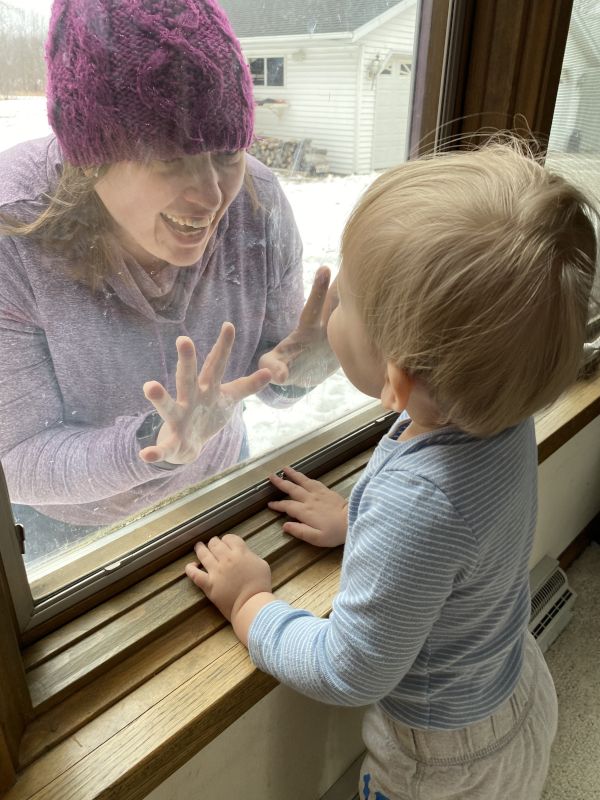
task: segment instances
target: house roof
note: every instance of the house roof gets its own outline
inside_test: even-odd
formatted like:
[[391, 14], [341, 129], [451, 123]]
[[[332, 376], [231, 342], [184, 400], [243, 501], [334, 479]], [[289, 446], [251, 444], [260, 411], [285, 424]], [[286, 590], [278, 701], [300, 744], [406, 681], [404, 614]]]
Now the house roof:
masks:
[[243, 37], [339, 33], [351, 33], [390, 9], [401, 4], [404, 0], [219, 0], [220, 4], [226, 12], [238, 37]]

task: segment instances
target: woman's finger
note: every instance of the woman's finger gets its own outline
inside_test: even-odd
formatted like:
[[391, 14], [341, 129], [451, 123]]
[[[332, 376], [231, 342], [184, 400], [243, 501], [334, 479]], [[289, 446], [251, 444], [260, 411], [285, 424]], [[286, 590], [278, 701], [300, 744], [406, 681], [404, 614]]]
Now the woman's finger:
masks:
[[249, 376], [242, 377], [228, 383], [221, 385], [221, 393], [229, 401], [234, 404], [256, 393], [266, 387], [272, 379], [272, 375], [271, 370], [264, 368], [253, 373]]
[[165, 460], [166, 451], [162, 448], [156, 445], [154, 445], [142, 449], [138, 454], [142, 461], [151, 464]]
[[301, 313], [298, 327], [312, 327], [320, 324], [323, 309], [329, 287], [330, 271], [328, 267], [320, 267], [316, 273], [309, 296]]
[[228, 362], [235, 338], [235, 329], [231, 322], [224, 322], [218, 337], [211, 350], [205, 360], [197, 380], [198, 386], [205, 391], [219, 387], [221, 383]]
[[178, 358], [176, 370], [176, 385], [177, 401], [183, 403], [189, 404], [193, 399], [196, 390], [197, 372], [197, 361], [195, 348], [192, 340], [188, 337], [181, 336], [177, 338], [176, 343]]
[[156, 381], [148, 381], [143, 386], [143, 391], [145, 396], [152, 404], [164, 421], [175, 421], [177, 417], [177, 404], [162, 385]]

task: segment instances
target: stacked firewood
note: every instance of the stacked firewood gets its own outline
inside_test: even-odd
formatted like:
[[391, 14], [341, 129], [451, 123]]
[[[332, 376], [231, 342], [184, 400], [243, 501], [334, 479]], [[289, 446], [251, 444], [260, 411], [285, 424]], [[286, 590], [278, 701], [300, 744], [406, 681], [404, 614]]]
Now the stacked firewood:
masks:
[[329, 166], [326, 155], [328, 151], [312, 147], [311, 139], [291, 140], [286, 140], [273, 137], [259, 136], [251, 147], [249, 152], [272, 169], [283, 171], [289, 174], [299, 173], [312, 175], [329, 172]]

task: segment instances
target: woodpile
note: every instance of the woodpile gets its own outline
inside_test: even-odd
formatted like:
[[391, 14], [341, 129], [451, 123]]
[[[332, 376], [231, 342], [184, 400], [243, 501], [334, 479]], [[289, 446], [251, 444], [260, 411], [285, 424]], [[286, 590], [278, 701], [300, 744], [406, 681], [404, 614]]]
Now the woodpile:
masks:
[[311, 139], [291, 140], [285, 140], [273, 137], [262, 136], [255, 141], [249, 151], [253, 155], [263, 163], [273, 169], [285, 172], [292, 175], [297, 173], [311, 175], [329, 173], [329, 166], [326, 150], [312, 147]]

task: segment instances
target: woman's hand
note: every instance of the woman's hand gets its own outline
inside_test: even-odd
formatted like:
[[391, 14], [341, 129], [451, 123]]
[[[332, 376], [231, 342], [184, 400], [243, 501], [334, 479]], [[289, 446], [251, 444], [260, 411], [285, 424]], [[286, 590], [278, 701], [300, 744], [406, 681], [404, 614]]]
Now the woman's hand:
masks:
[[236, 617], [247, 602], [259, 595], [262, 605], [274, 599], [271, 593], [272, 584], [270, 567], [267, 562], [251, 551], [242, 538], [231, 534], [227, 534], [220, 539], [214, 536], [207, 544], [199, 541], [195, 546], [195, 552], [202, 569], [194, 563], [187, 564], [185, 568], [186, 575], [202, 590], [228, 620]]
[[271, 380], [271, 372], [265, 368], [260, 369], [249, 376], [240, 378], [225, 384], [221, 383], [235, 338], [235, 328], [227, 321], [222, 327], [219, 337], [205, 361], [199, 375], [194, 344], [189, 337], [182, 336], [177, 339], [178, 362], [176, 372], [176, 399], [157, 381], [150, 381], [144, 384], [144, 393], [164, 421], [159, 431], [155, 445], [142, 449], [139, 454], [141, 459], [148, 463], [163, 461], [176, 464], [186, 464], [196, 460], [206, 442], [226, 425], [239, 401], [265, 387]]
[[335, 547], [345, 542], [348, 527], [347, 500], [337, 493], [327, 488], [320, 482], [309, 478], [290, 467], [285, 467], [283, 471], [288, 479], [275, 475], [268, 476], [272, 483], [281, 491], [289, 496], [289, 500], [272, 501], [268, 503], [269, 508], [286, 514], [298, 521], [285, 522], [283, 526], [284, 531], [311, 544], [323, 547]]
[[326, 333], [328, 320], [338, 301], [336, 285], [335, 281], [329, 286], [330, 272], [327, 267], [320, 267], [316, 274], [310, 294], [301, 314], [297, 328], [284, 339], [271, 351], [262, 355], [259, 361], [259, 367], [269, 369], [272, 374], [272, 382], [281, 385], [290, 385], [299, 386], [309, 389], [319, 384], [339, 367], [338, 361], [329, 346]]

